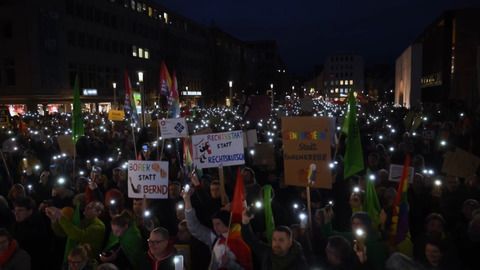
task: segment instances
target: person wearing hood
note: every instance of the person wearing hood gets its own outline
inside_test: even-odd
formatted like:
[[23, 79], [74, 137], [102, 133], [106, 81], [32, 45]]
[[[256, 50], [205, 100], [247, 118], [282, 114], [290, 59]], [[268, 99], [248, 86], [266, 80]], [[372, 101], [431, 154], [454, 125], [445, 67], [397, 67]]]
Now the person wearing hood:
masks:
[[298, 270], [309, 269], [307, 262], [303, 253], [302, 246], [297, 242], [293, 240], [293, 234], [290, 228], [286, 226], [279, 226], [273, 230], [271, 247], [265, 243], [263, 243], [256, 238], [250, 226], [250, 222], [253, 217], [248, 215], [246, 210], [244, 210], [242, 216], [242, 227], [241, 231], [242, 237], [259, 258], [261, 262], [261, 270], [277, 270], [296, 269]]
[[145, 255], [145, 259], [141, 262], [140, 269], [143, 270], [175, 270], [174, 256], [178, 253], [174, 247], [174, 242], [170, 238], [168, 230], [162, 227], [157, 227], [151, 231], [148, 240], [147, 238], [148, 246], [148, 250]]

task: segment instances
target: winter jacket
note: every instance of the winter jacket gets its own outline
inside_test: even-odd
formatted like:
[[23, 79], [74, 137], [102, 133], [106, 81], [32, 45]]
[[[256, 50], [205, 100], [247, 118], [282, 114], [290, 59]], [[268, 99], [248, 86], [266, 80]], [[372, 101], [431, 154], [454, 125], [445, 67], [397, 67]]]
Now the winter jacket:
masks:
[[[31, 263], [30, 256], [27, 252], [22, 249], [18, 247], [16, 241], [11, 241], [8, 249], [2, 254], [0, 254], [0, 265], [0, 270], [31, 270]], [[5, 259], [5, 263], [1, 263]], [[9, 256], [3, 258], [2, 256]], [[12, 254], [7, 254], [7, 252], [10, 253]]]
[[119, 237], [117, 237], [111, 233], [108, 241], [106, 246], [106, 250], [112, 249], [115, 245], [120, 244], [121, 249], [134, 269], [139, 269], [140, 262], [143, 257], [144, 249], [144, 244], [139, 229], [132, 223], [131, 223], [125, 233]]
[[303, 251], [301, 246], [298, 242], [294, 241], [292, 246], [289, 251], [285, 256], [280, 256], [273, 254], [270, 246], [258, 240], [254, 235], [249, 225], [242, 225], [241, 234], [242, 232], [242, 237], [245, 241], [251, 248], [261, 261], [261, 270], [286, 270], [290, 269], [301, 270], [305, 270], [309, 269], [308, 265], [304, 256]]

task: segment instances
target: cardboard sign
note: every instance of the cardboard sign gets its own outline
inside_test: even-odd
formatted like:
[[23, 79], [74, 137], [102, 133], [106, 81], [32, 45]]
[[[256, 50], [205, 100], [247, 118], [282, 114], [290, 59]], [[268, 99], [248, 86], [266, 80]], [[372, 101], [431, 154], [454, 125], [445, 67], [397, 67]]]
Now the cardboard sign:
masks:
[[207, 135], [198, 135], [192, 136], [193, 153], [193, 162], [199, 169], [223, 166], [228, 166], [241, 165], [245, 163], [243, 143], [243, 131], [230, 131], [232, 132], [205, 134]]
[[59, 145], [61, 151], [64, 153], [68, 156], [73, 157], [75, 153], [75, 146], [72, 140], [72, 137], [68, 135], [60, 135], [57, 137], [57, 141]]
[[313, 187], [330, 189], [332, 184], [331, 172], [329, 166], [331, 159], [331, 131], [331, 120], [327, 117], [282, 117], [282, 135], [284, 151], [283, 155], [285, 171], [285, 184], [290, 185], [306, 187], [308, 183], [309, 169], [313, 163], [316, 167], [316, 172], [310, 180], [314, 182]]
[[276, 166], [275, 161], [274, 145], [270, 143], [258, 143], [256, 144], [255, 145], [255, 153], [253, 157], [253, 165], [258, 166], [264, 166], [271, 170], [274, 170]]
[[480, 158], [465, 151], [457, 147], [454, 152], [448, 152], [445, 154], [442, 169], [441, 171], [447, 175], [460, 177], [465, 178], [474, 175], [480, 165]]
[[167, 139], [169, 138], [173, 138], [188, 137], [188, 130], [185, 118], [173, 118], [171, 119], [166, 119], [158, 120], [160, 128], [162, 138]]
[[146, 161], [128, 160], [128, 197], [131, 198], [163, 199], [168, 199], [168, 162], [160, 161]]
[[[399, 182], [403, 172], [403, 165], [396, 165], [392, 164], [391, 166], [390, 164], [389, 175], [389, 181], [398, 182]], [[409, 167], [409, 183], [413, 183], [414, 173], [414, 169], [413, 167]]]
[[122, 110], [110, 110], [108, 114], [108, 120], [113, 121], [124, 121], [125, 117], [125, 112]]
[[247, 132], [243, 134], [243, 143], [245, 147], [249, 148], [253, 148], [258, 141], [257, 137], [257, 133], [256, 129], [251, 129], [253, 130], [248, 130]]

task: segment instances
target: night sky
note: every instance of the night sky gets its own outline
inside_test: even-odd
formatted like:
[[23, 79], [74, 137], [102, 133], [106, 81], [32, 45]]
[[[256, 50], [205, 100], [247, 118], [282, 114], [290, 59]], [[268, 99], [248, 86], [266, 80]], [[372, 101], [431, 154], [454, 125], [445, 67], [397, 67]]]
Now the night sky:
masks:
[[242, 40], [261, 40], [272, 39], [278, 42], [281, 56], [292, 73], [306, 74], [312, 71], [315, 65], [322, 64], [327, 55], [338, 52], [354, 52], [363, 56], [368, 67], [374, 64], [388, 64], [393, 65], [396, 58], [423, 30], [427, 26], [446, 9], [476, 6], [480, 7], [480, 0], [157, 0], [171, 10], [205, 25], [209, 25], [213, 22], [220, 28]]

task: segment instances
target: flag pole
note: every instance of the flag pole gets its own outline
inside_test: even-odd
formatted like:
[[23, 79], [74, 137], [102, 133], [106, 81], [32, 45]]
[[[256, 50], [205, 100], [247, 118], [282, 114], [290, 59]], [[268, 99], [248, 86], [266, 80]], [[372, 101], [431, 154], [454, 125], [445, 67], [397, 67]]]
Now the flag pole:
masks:
[[4, 165], [5, 169], [7, 173], [8, 178], [11, 185], [13, 185], [13, 180], [12, 180], [10, 172], [5, 158], [2, 150], [0, 150], [0, 152]]

